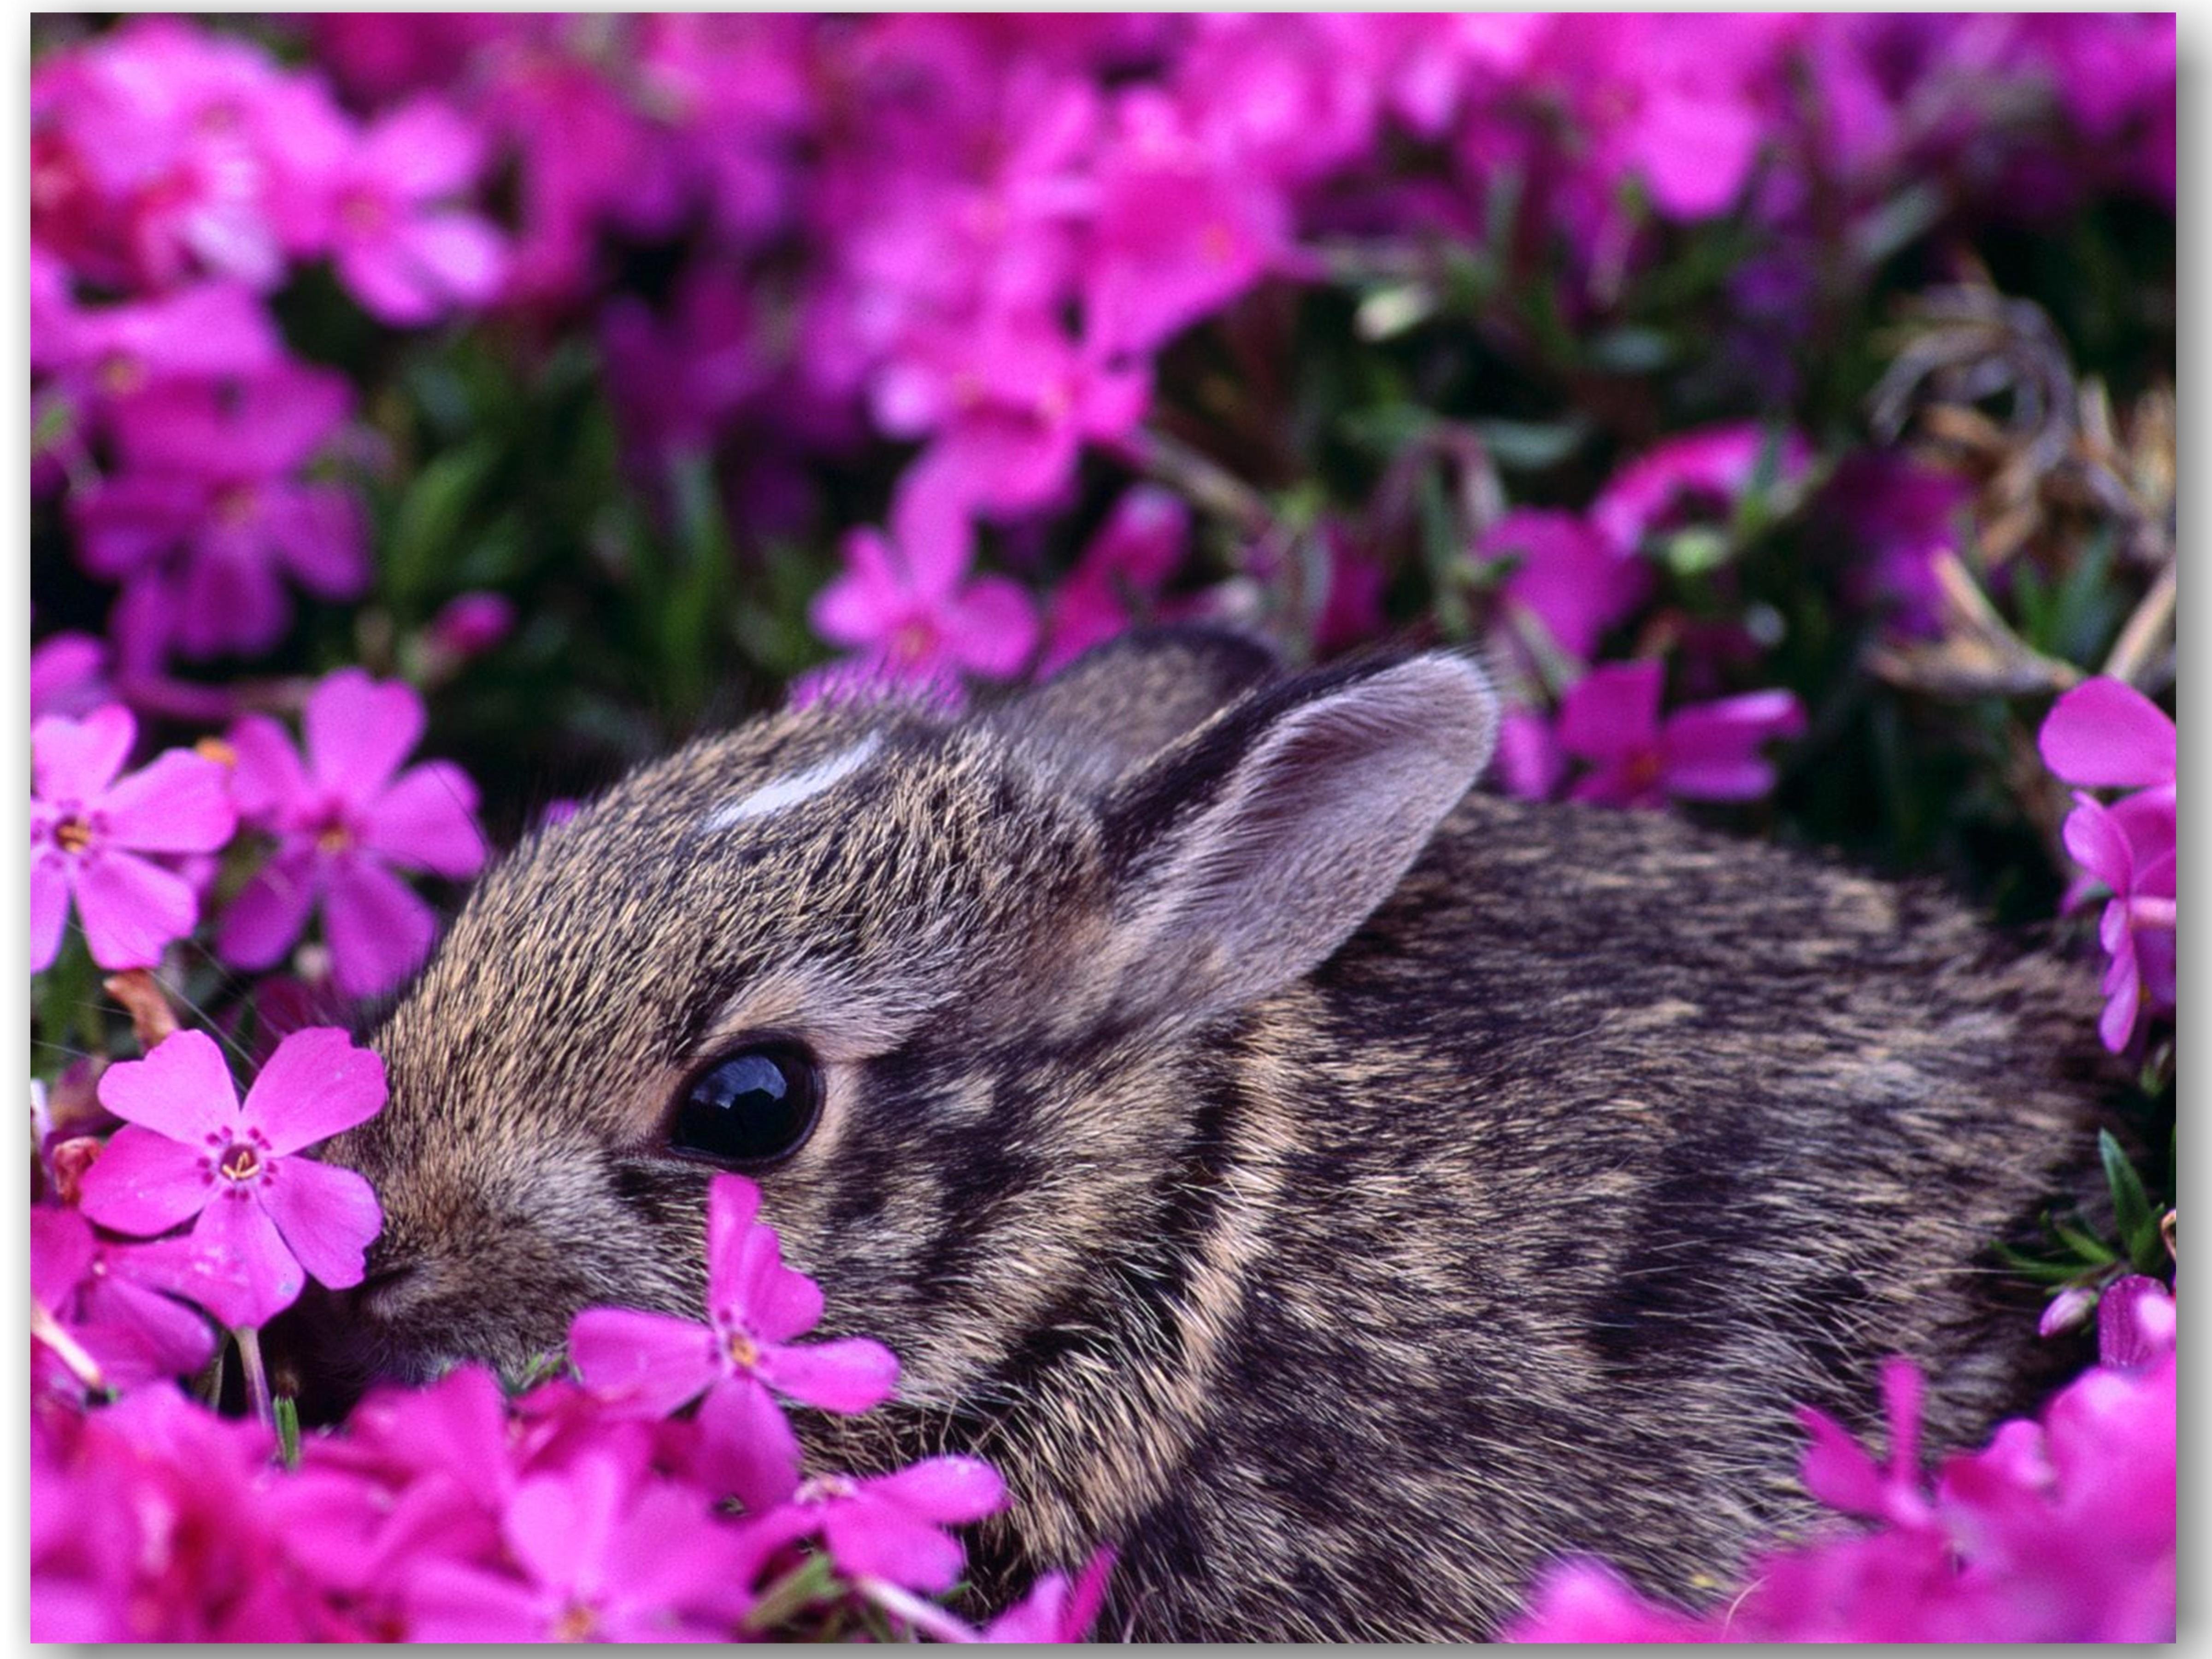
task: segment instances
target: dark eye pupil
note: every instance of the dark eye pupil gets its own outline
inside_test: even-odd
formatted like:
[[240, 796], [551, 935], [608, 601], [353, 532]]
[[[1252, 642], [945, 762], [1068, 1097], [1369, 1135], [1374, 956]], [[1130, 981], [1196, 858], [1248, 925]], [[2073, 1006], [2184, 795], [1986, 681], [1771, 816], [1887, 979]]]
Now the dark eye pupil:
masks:
[[808, 1055], [793, 1047], [776, 1045], [749, 1048], [727, 1054], [692, 1079], [679, 1103], [671, 1141], [676, 1149], [729, 1164], [771, 1162], [795, 1149], [812, 1129], [817, 1102], [817, 1073]]

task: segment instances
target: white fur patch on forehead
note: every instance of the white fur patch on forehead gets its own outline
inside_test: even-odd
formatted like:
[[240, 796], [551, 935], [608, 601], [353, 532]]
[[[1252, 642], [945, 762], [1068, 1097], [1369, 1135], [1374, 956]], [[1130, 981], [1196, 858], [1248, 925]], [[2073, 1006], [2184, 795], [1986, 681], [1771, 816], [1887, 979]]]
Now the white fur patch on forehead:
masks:
[[830, 789], [866, 763], [881, 747], [881, 733], [871, 732], [852, 746], [797, 774], [770, 782], [713, 810], [699, 826], [703, 833], [719, 831], [744, 821], [762, 817], [803, 802]]

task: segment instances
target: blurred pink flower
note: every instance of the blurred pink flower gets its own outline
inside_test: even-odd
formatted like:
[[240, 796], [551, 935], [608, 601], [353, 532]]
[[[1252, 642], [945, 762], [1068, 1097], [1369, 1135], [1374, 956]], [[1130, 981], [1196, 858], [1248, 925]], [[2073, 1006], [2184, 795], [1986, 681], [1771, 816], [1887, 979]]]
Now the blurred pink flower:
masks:
[[[97, 1364], [105, 1387], [123, 1394], [156, 1379], [190, 1376], [204, 1365], [214, 1352], [214, 1335], [204, 1318], [161, 1293], [159, 1275], [149, 1284], [137, 1277], [137, 1258], [146, 1248], [121, 1245], [96, 1240], [90, 1224], [76, 1210], [39, 1204], [30, 1216], [30, 1268], [33, 1300], [60, 1324]], [[82, 1392], [63, 1367], [41, 1364], [54, 1358], [43, 1346], [34, 1352], [33, 1386], [55, 1386], [73, 1399]]]
[[2177, 1334], [2177, 1310], [2174, 1297], [2160, 1281], [2142, 1274], [2128, 1274], [2106, 1286], [2098, 1303], [2098, 1328], [2100, 1364], [2133, 1370], [2150, 1365], [2174, 1351]]
[[465, 774], [449, 762], [431, 762], [398, 770], [422, 733], [426, 718], [420, 698], [402, 682], [378, 683], [357, 667], [327, 676], [307, 701], [305, 766], [281, 726], [267, 716], [247, 716], [228, 735], [238, 757], [234, 791], [243, 820], [277, 838], [271, 858], [234, 897], [218, 926], [216, 946], [227, 961], [253, 970], [273, 965], [297, 939], [319, 897], [337, 988], [349, 997], [375, 994], [398, 982], [428, 955], [437, 929], [434, 913], [392, 872], [397, 868], [461, 878], [481, 868], [488, 851], [474, 818], [477, 793]]
[[2065, 848], [2086, 872], [2065, 896], [2068, 908], [2083, 902], [2100, 885], [2110, 895], [2100, 922], [2100, 939], [2109, 957], [2103, 988], [2107, 1001], [2099, 1028], [2106, 1046], [2116, 1054], [2125, 1048], [2144, 1012], [2164, 1012], [2176, 1006], [2177, 748], [2174, 722], [2141, 693], [2117, 680], [2099, 677], [2072, 689], [2056, 702], [2039, 732], [2039, 744], [2045, 762], [2057, 775], [2079, 785], [2131, 790], [2109, 806], [2079, 788], [2063, 830]]
[[1129, 627], [1139, 614], [1149, 613], [1162, 587], [1182, 563], [1188, 549], [1189, 514], [1181, 500], [1168, 490], [1139, 484], [1125, 492], [1079, 556], [1075, 568], [1054, 592], [1045, 646], [1035, 672], [1043, 678]]
[[494, 648], [513, 630], [516, 615], [514, 603], [501, 594], [486, 591], [473, 591], [456, 596], [439, 611], [428, 627], [428, 640], [434, 648], [451, 658], [466, 659]]
[[1066, 1573], [1050, 1573], [1039, 1579], [1027, 1596], [997, 1617], [975, 1635], [975, 1640], [988, 1644], [1045, 1643], [1068, 1644], [1086, 1640], [1101, 1609], [1115, 1555], [1110, 1548], [1100, 1548], [1072, 1582]]
[[963, 505], [912, 470], [902, 482], [893, 503], [890, 537], [868, 527], [851, 532], [844, 544], [847, 570], [814, 598], [808, 617], [818, 634], [831, 643], [864, 648], [870, 666], [895, 679], [924, 680], [949, 670], [1005, 678], [1018, 672], [1033, 650], [1037, 624], [1029, 598], [1017, 585], [1002, 576], [966, 580], [973, 554], [973, 527]]
[[79, 719], [112, 699], [105, 676], [108, 652], [104, 642], [87, 635], [68, 632], [53, 635], [33, 647], [29, 665], [29, 703], [33, 720], [51, 714]]
[[1516, 558], [1519, 563], [1503, 585], [1507, 604], [1539, 621], [1558, 647], [1582, 662], [1591, 659], [1605, 630], [1627, 616], [1650, 592], [1653, 578], [1644, 564], [1621, 560], [1580, 515], [1553, 509], [1523, 507], [1504, 514], [1484, 535], [1478, 551], [1484, 559]]
[[567, 1469], [523, 1480], [501, 1515], [501, 1534], [521, 1577], [434, 1558], [417, 1566], [404, 1589], [410, 1640], [440, 1642], [545, 1640], [622, 1642], [724, 1639], [750, 1600], [740, 1567], [747, 1551], [736, 1528], [714, 1521], [702, 1495], [666, 1481], [641, 1480], [612, 1457], [586, 1454]]
[[1660, 720], [1663, 669], [1656, 660], [1597, 666], [1565, 695], [1559, 713], [1556, 733], [1561, 748], [1592, 768], [1570, 791], [1571, 798], [1618, 805], [1659, 806], [1668, 795], [1698, 800], [1747, 800], [1765, 794], [1776, 781], [1773, 767], [1758, 756], [1759, 748], [1771, 738], [1796, 736], [1804, 727], [1803, 710], [1794, 695], [1785, 691], [1759, 692], [1679, 709]]
[[1809, 468], [1813, 453], [1805, 441], [1793, 431], [1777, 435], [1760, 426], [1743, 425], [1711, 428], [1670, 438], [1617, 470], [1592, 504], [1589, 518], [1616, 555], [1626, 557], [1636, 553], [1650, 533], [1674, 527], [1688, 514], [1728, 520], [1771, 469], [1772, 491], [1784, 491], [1800, 481]]
[[797, 1485], [799, 1444], [774, 1395], [838, 1413], [864, 1413], [889, 1397], [896, 1382], [897, 1361], [882, 1345], [861, 1337], [797, 1346], [790, 1340], [812, 1328], [822, 1315], [822, 1294], [811, 1279], [781, 1264], [775, 1230], [757, 1223], [759, 1188], [741, 1176], [715, 1176], [709, 1190], [708, 1323], [629, 1310], [590, 1309], [575, 1316], [568, 1344], [569, 1360], [588, 1389], [623, 1413], [663, 1417], [705, 1394], [698, 1415], [710, 1468], [756, 1513], [786, 1499]]
[[42, 329], [34, 318], [34, 355], [57, 373], [56, 386], [88, 404], [127, 398], [161, 379], [252, 376], [276, 368], [283, 356], [282, 342], [273, 322], [252, 290], [235, 282], [209, 281], [137, 302], [49, 314]]
[[49, 967], [57, 954], [72, 896], [95, 964], [108, 969], [155, 966], [168, 942], [191, 931], [198, 909], [191, 888], [180, 876], [137, 854], [208, 853], [227, 843], [237, 818], [220, 764], [192, 752], [172, 750], [127, 777], [118, 776], [135, 740], [136, 723], [127, 709], [108, 704], [79, 721], [50, 714], [33, 726], [29, 916], [33, 972]]
[[295, 475], [343, 425], [352, 393], [335, 374], [288, 364], [227, 388], [197, 380], [163, 380], [120, 404], [112, 414], [124, 468], [71, 500], [84, 566], [94, 574], [126, 582], [126, 604], [138, 588], [160, 596], [133, 613], [156, 637], [124, 647], [125, 659], [143, 663], [173, 644], [191, 657], [261, 651], [275, 642], [289, 623], [291, 609], [277, 575], [282, 569], [315, 593], [335, 599], [356, 597], [370, 574], [361, 520], [350, 495], [335, 483], [301, 481]]
[[325, 235], [338, 277], [367, 310], [384, 322], [407, 327], [430, 322], [458, 307], [481, 307], [497, 295], [506, 274], [506, 250], [493, 226], [477, 214], [445, 204], [471, 186], [483, 167], [483, 144], [477, 131], [442, 103], [421, 98], [379, 116], [341, 158], [328, 179]]
[[296, 1033], [282, 1042], [240, 1104], [220, 1048], [203, 1032], [182, 1030], [163, 1041], [143, 1060], [112, 1065], [100, 1081], [101, 1103], [126, 1122], [82, 1181], [82, 1208], [91, 1220], [129, 1234], [153, 1236], [193, 1218], [192, 1254], [205, 1267], [191, 1294], [225, 1325], [257, 1327], [298, 1297], [305, 1273], [333, 1288], [360, 1283], [365, 1249], [381, 1227], [380, 1212], [368, 1182], [357, 1174], [298, 1156], [307, 1147], [374, 1116], [386, 1097], [382, 1065], [374, 1053], [353, 1047], [343, 1031], [323, 1028]]

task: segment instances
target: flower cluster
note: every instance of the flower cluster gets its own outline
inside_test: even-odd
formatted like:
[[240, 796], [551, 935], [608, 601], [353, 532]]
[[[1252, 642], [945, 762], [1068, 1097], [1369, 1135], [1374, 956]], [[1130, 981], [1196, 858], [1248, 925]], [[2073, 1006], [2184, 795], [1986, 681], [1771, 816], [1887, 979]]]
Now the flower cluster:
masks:
[[994, 1512], [1006, 1499], [996, 1472], [972, 1457], [938, 1456], [875, 1477], [799, 1476], [799, 1449], [778, 1399], [848, 1413], [867, 1411], [893, 1392], [898, 1367], [890, 1351], [865, 1338], [802, 1345], [823, 1304], [814, 1283], [787, 1267], [750, 1182], [718, 1176], [708, 1200], [709, 1323], [611, 1309], [579, 1315], [568, 1346], [574, 1370], [510, 1401], [489, 1371], [463, 1367], [424, 1390], [385, 1389], [356, 1408], [343, 1434], [311, 1434], [280, 1462], [266, 1424], [223, 1419], [176, 1387], [215, 1352], [205, 1314], [236, 1334], [251, 1394], [267, 1409], [256, 1330], [297, 1298], [307, 1277], [336, 1289], [358, 1284], [382, 1218], [365, 1180], [307, 1155], [312, 1145], [374, 1115], [386, 1097], [381, 1062], [334, 1029], [306, 1029], [283, 1040], [240, 1104], [220, 1048], [204, 1033], [182, 1030], [100, 1077], [99, 1103], [125, 1124], [106, 1140], [51, 1137], [42, 1151], [52, 1200], [33, 1208], [33, 1626], [35, 1639], [715, 1640], [820, 1626], [971, 1639], [1074, 1640], [1095, 1617], [1107, 1563], [1103, 1556], [1075, 1586], [1056, 1576], [981, 1632], [933, 1601], [959, 1577], [963, 1553], [947, 1529]]
[[[2106, 1046], [2117, 1054], [2125, 1048], [2142, 1023], [2175, 1006], [2178, 744], [2173, 721], [2138, 691], [2121, 682], [2099, 677], [2060, 697], [2042, 726], [2039, 744], [2045, 762], [2057, 776], [2077, 787], [2063, 829], [2064, 846], [2083, 871], [2066, 897], [2069, 908], [2101, 890], [2107, 895], [2098, 933], [2109, 962], [2103, 988], [2108, 1001], [2099, 1029]], [[2096, 787], [2128, 791], [2108, 805], [2087, 792]]]
[[1920, 1375], [1908, 1361], [1892, 1360], [1881, 1378], [1888, 1413], [1888, 1457], [1880, 1464], [1835, 1421], [1809, 1408], [1800, 1413], [1810, 1438], [1801, 1468], [1804, 1487], [1830, 1510], [1874, 1523], [1866, 1530], [1837, 1530], [1753, 1563], [1743, 1589], [1715, 1613], [1693, 1617], [1647, 1601], [1600, 1563], [1563, 1563], [1542, 1580], [1509, 1638], [1527, 1641], [2172, 1641], [2177, 1575], [2177, 1382], [2174, 1300], [2156, 1281], [2136, 1277], [2106, 1291], [2101, 1363], [2063, 1390], [2036, 1420], [2008, 1419], [1981, 1450], [1946, 1458], [1930, 1487], [1918, 1463]]

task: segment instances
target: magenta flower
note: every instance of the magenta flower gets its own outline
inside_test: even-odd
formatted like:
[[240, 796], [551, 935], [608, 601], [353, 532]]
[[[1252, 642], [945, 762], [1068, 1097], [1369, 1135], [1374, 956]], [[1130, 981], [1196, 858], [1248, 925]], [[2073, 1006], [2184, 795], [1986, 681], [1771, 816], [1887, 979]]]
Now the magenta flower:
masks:
[[98, 576], [124, 580], [128, 592], [150, 584], [162, 599], [139, 613], [159, 637], [137, 647], [140, 657], [172, 644], [193, 657], [264, 651], [281, 635], [291, 616], [279, 571], [325, 598], [351, 598], [361, 592], [369, 576], [362, 526], [351, 497], [337, 484], [301, 481], [295, 475], [343, 424], [351, 395], [340, 376], [288, 364], [226, 388], [210, 381], [164, 380], [119, 404], [112, 416], [125, 469], [76, 497], [71, 503], [86, 568]]
[[1479, 550], [1483, 559], [1517, 559], [1502, 589], [1509, 605], [1539, 622], [1557, 647], [1580, 661], [1589, 660], [1603, 632], [1628, 615], [1649, 593], [1652, 578], [1646, 566], [1618, 558], [1604, 538], [1577, 514], [1552, 509], [1519, 508], [1505, 514], [1485, 534]]
[[962, 504], [910, 472], [894, 501], [890, 538], [867, 527], [851, 532], [844, 544], [847, 571], [817, 594], [808, 611], [811, 623], [825, 641], [864, 649], [871, 668], [892, 680], [922, 680], [963, 671], [994, 678], [1011, 677], [1029, 658], [1036, 636], [1036, 621], [1028, 596], [1007, 578], [967, 579], [973, 552], [973, 527]]
[[299, 1156], [305, 1148], [371, 1117], [383, 1106], [386, 1090], [381, 1060], [372, 1052], [354, 1048], [343, 1031], [325, 1028], [295, 1033], [280, 1046], [240, 1103], [219, 1048], [201, 1031], [177, 1031], [142, 1060], [112, 1065], [100, 1081], [100, 1102], [125, 1122], [82, 1182], [82, 1208], [98, 1224], [132, 1235], [155, 1235], [197, 1217], [191, 1240], [205, 1271], [192, 1296], [228, 1326], [258, 1326], [296, 1299], [307, 1274], [335, 1289], [361, 1282], [365, 1248], [381, 1228], [380, 1212], [371, 1188], [359, 1175]]
[[445, 106], [425, 98], [380, 115], [338, 165], [329, 181], [327, 241], [338, 276], [368, 311], [386, 323], [405, 326], [430, 322], [459, 307], [482, 307], [498, 293], [505, 276], [506, 251], [490, 223], [473, 213], [439, 205], [471, 186], [482, 167], [483, 144], [477, 132]]
[[740, 1176], [716, 1176], [709, 1189], [708, 1323], [629, 1310], [586, 1309], [572, 1323], [569, 1358], [586, 1388], [623, 1413], [645, 1417], [665, 1416], [704, 1394], [698, 1418], [713, 1469], [757, 1513], [787, 1498], [797, 1483], [799, 1444], [774, 1395], [843, 1414], [866, 1411], [890, 1396], [898, 1367], [890, 1351], [864, 1337], [796, 1346], [791, 1340], [814, 1328], [822, 1315], [822, 1293], [810, 1279], [782, 1265], [776, 1231], [754, 1221], [761, 1200], [758, 1188]]
[[171, 750], [126, 778], [117, 776], [135, 740], [136, 723], [127, 709], [109, 704], [80, 721], [48, 715], [32, 729], [33, 790], [30, 815], [32, 851], [29, 905], [32, 970], [41, 971], [55, 960], [72, 896], [95, 964], [109, 969], [155, 966], [168, 942], [191, 932], [198, 904], [189, 882], [139, 855], [212, 852], [228, 842], [237, 822], [221, 764], [192, 752]]
[[1046, 643], [1036, 672], [1046, 678], [1087, 650], [1119, 635], [1135, 620], [1131, 611], [1150, 612], [1160, 591], [1187, 556], [1189, 515], [1180, 498], [1164, 489], [1140, 484], [1124, 494], [1079, 556], [1076, 567], [1054, 593]]
[[501, 1534], [521, 1577], [435, 1558], [418, 1565], [404, 1587], [410, 1639], [431, 1642], [544, 1640], [620, 1642], [725, 1639], [750, 1600], [741, 1568], [749, 1552], [737, 1529], [713, 1521], [702, 1495], [671, 1483], [645, 1480], [605, 1454], [585, 1454], [567, 1469], [520, 1482], [501, 1516]]
[[[104, 1386], [120, 1394], [156, 1379], [191, 1375], [205, 1364], [214, 1350], [214, 1335], [204, 1318], [160, 1292], [161, 1275], [146, 1283], [138, 1276], [139, 1257], [151, 1248], [101, 1243], [78, 1211], [41, 1205], [33, 1207], [30, 1220], [32, 1297], [98, 1366]], [[55, 1369], [34, 1363], [34, 1382], [60, 1383]], [[52, 1349], [40, 1349], [39, 1360], [52, 1359]]]
[[2108, 806], [2078, 788], [2063, 832], [2066, 848], [2087, 873], [2066, 895], [2068, 908], [2082, 902], [2100, 884], [2109, 896], [2098, 930], [2109, 961], [2102, 988], [2107, 999], [2099, 1030], [2108, 1050], [2121, 1052], [2146, 1010], [2162, 1013], [2176, 1006], [2177, 743], [2173, 722], [2147, 698], [2119, 681], [2101, 678], [2078, 685], [2057, 702], [2043, 725], [2038, 741], [2045, 763], [2060, 777], [2080, 785], [2133, 791]]
[[1786, 489], [1796, 484], [1810, 467], [1811, 450], [1795, 432], [1777, 436], [1759, 426], [1715, 427], [1672, 438], [1618, 470], [1591, 505], [1589, 520], [1617, 555], [1625, 557], [1637, 552], [1649, 534], [1674, 527], [1691, 514], [1727, 520], [1759, 483], [1763, 471], [1771, 466], [1773, 489]]
[[1592, 768], [1570, 791], [1571, 798], [1618, 805], [1658, 806], [1667, 796], [1724, 802], [1757, 799], [1773, 787], [1775, 770], [1757, 751], [1769, 739], [1796, 736], [1805, 726], [1802, 707], [1793, 694], [1781, 690], [1751, 694], [1676, 710], [1662, 722], [1659, 713], [1664, 670], [1654, 660], [1596, 667], [1568, 693], [1561, 706], [1556, 732], [1560, 747]]
[[255, 970], [273, 965], [298, 938], [319, 898], [337, 987], [347, 996], [370, 996], [395, 984], [427, 957], [437, 931], [434, 913], [392, 872], [396, 867], [462, 878], [482, 867], [487, 848], [475, 823], [476, 788], [451, 763], [427, 762], [398, 773], [400, 763], [422, 735], [426, 716], [419, 697], [403, 683], [377, 683], [359, 668], [329, 675], [308, 698], [305, 713], [306, 764], [275, 720], [250, 715], [228, 734], [238, 757], [234, 792], [246, 823], [276, 837], [276, 851], [223, 913], [216, 945], [226, 961]]
[[1101, 1547], [1073, 1581], [1064, 1573], [1051, 1573], [1039, 1579], [1024, 1599], [997, 1617], [976, 1634], [975, 1639], [985, 1644], [1048, 1643], [1070, 1644], [1087, 1638], [1103, 1603], [1115, 1554], [1110, 1548]]
[[854, 1578], [878, 1580], [912, 1590], [937, 1595], [951, 1587], [962, 1570], [965, 1553], [943, 1528], [978, 1521], [1003, 1507], [1007, 1498], [1003, 1480], [989, 1464], [971, 1457], [949, 1455], [927, 1458], [884, 1475], [869, 1477], [823, 1476], [808, 1480], [791, 1500], [762, 1516], [758, 1536], [787, 1542], [817, 1534], [840, 1570]]
[[33, 720], [47, 714], [82, 718], [112, 698], [105, 676], [108, 653], [104, 642], [86, 635], [67, 632], [52, 635], [32, 649], [29, 668], [30, 712]]

